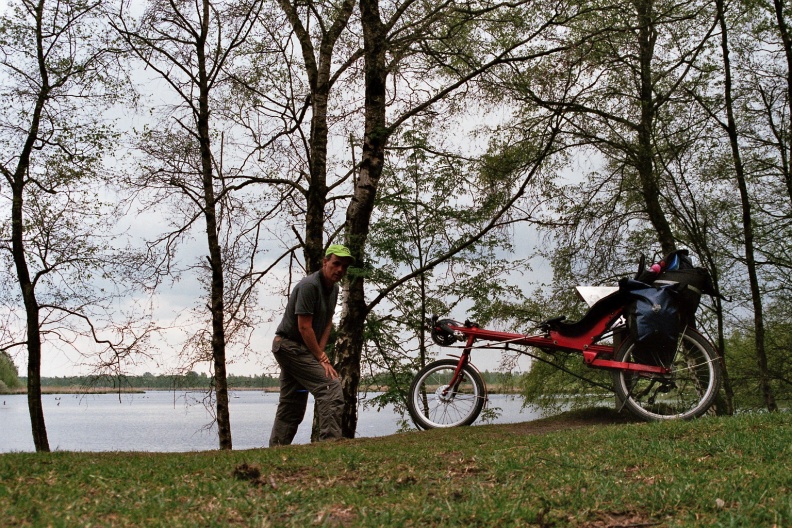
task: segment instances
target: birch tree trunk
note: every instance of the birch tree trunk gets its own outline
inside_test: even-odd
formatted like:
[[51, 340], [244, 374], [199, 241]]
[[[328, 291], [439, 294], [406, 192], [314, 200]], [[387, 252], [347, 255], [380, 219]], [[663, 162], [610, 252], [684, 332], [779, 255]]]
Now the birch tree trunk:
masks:
[[[378, 0], [360, 0], [360, 10], [364, 41], [365, 115], [365, 128], [360, 169], [354, 187], [353, 196], [347, 211], [347, 243], [356, 262], [365, 264], [364, 251], [378, 186], [384, 164], [385, 148], [388, 138], [386, 123], [386, 88], [387, 70], [385, 60], [387, 30], [381, 21]], [[360, 378], [360, 363], [363, 344], [363, 332], [368, 309], [365, 300], [365, 275], [361, 273], [350, 276], [346, 289], [345, 303], [339, 328], [339, 338], [336, 345], [338, 371], [341, 377], [345, 401], [342, 423], [342, 435], [353, 439], [357, 424], [357, 394]]]
[[755, 237], [751, 203], [744, 166], [739, 145], [739, 139], [734, 110], [731, 67], [729, 56], [728, 29], [725, 17], [725, 9], [723, 0], [716, 0], [719, 22], [721, 30], [721, 43], [724, 73], [724, 97], [727, 121], [723, 126], [728, 134], [731, 149], [735, 178], [739, 191], [741, 206], [741, 213], [745, 250], [746, 267], [748, 272], [754, 318], [755, 350], [757, 364], [759, 371], [759, 386], [767, 411], [776, 411], [778, 408], [770, 381], [765, 343], [765, 329], [763, 311], [762, 293], [759, 284], [755, 251]]

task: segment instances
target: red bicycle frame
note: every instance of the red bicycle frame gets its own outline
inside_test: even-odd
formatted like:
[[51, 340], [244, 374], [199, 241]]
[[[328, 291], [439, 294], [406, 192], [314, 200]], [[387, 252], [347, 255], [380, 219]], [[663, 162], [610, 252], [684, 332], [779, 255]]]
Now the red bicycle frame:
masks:
[[[485, 329], [470, 321], [460, 322], [435, 316], [428, 321], [432, 340], [440, 346], [457, 348], [462, 354], [452, 354], [454, 359], [442, 359], [423, 364], [412, 380], [406, 406], [418, 428], [452, 427], [472, 424], [483, 410], [488, 399], [485, 378], [473, 367], [471, 356], [473, 349], [503, 350], [521, 354], [546, 364], [600, 389], [614, 392], [619, 409], [626, 408], [644, 420], [689, 419], [703, 416], [715, 403], [722, 377], [719, 367], [720, 358], [712, 343], [691, 325], [700, 294], [708, 289], [706, 276], [692, 269], [692, 278], [686, 274], [670, 276], [667, 284], [650, 291], [652, 282], [626, 278], [619, 281], [618, 287], [600, 286], [578, 287], [577, 293], [590, 307], [580, 320], [570, 321], [560, 316], [539, 323], [533, 334]], [[580, 354], [586, 367], [609, 371], [609, 380], [580, 373], [578, 368], [570, 368], [565, 357], [570, 354]], [[656, 324], [645, 316], [649, 310], [663, 320]], [[638, 339], [644, 323], [654, 325]], [[645, 276], [643, 264], [636, 277]]]
[[529, 335], [484, 329], [473, 323], [460, 324], [450, 320], [434, 321], [434, 330], [448, 336], [449, 332], [457, 340], [463, 340], [465, 344], [453, 377], [448, 386], [448, 391], [456, 387], [461, 378], [462, 369], [470, 362], [470, 356], [473, 348], [492, 348], [492, 345], [475, 346], [477, 341], [511, 344], [550, 350], [582, 353], [585, 364], [592, 368], [627, 371], [650, 375], [664, 375], [669, 373], [670, 369], [660, 366], [618, 361], [612, 360], [615, 350], [613, 346], [601, 344], [597, 342], [623, 313], [624, 305], [618, 305], [600, 313], [592, 311], [584, 318], [585, 324], [563, 324], [559, 320], [543, 324], [544, 334]]

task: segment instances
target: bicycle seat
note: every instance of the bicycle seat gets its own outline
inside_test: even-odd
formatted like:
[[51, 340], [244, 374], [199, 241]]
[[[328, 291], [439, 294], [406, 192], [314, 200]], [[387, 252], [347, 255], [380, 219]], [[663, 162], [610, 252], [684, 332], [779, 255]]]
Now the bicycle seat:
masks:
[[577, 321], [567, 321], [564, 316], [557, 317], [544, 322], [541, 327], [545, 331], [550, 330], [554, 330], [563, 335], [570, 336], [578, 336], [590, 332], [594, 325], [608, 315], [624, 305], [625, 301], [625, 294], [623, 290], [617, 290], [612, 293], [596, 301], [582, 318]]
[[547, 331], [554, 327], [559, 323], [565, 320], [567, 316], [557, 316], [559, 317], [552, 318], [542, 322], [539, 324], [539, 328], [544, 331]]

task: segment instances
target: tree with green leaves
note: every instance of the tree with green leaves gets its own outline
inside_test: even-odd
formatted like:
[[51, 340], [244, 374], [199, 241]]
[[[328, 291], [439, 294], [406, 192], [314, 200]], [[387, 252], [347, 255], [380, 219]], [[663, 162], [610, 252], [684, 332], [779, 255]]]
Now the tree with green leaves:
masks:
[[[414, 274], [409, 280], [401, 282], [368, 316], [362, 361], [370, 373], [363, 378], [376, 379], [385, 384], [384, 392], [372, 400], [375, 405], [393, 404], [396, 410], [405, 411], [405, 399], [413, 374], [435, 358], [426, 322], [434, 315], [451, 316], [455, 309], [465, 309], [468, 317], [483, 325], [505, 318], [502, 307], [525, 302], [522, 292], [512, 284], [520, 274], [530, 269], [527, 262], [503, 258], [513, 249], [511, 226], [506, 222], [485, 234], [476, 244], [448, 257], [449, 246], [475, 232], [490, 219], [498, 201], [494, 193], [486, 200], [487, 186], [479, 177], [475, 161], [431, 143], [442, 140], [442, 131], [434, 130], [427, 119], [417, 130], [407, 130], [394, 136], [376, 205], [377, 213], [370, 226], [368, 256], [374, 264], [368, 271], [368, 284], [375, 289], [388, 288], [407, 274]], [[426, 265], [439, 257], [448, 258], [432, 267]]]
[[[303, 242], [304, 258], [307, 272], [311, 273], [319, 269], [324, 255], [326, 222], [326, 213], [331, 187], [336, 187], [350, 176], [351, 170], [339, 181], [328, 182], [328, 143], [330, 132], [330, 118], [328, 112], [340, 103], [333, 101], [334, 91], [345, 73], [358, 59], [361, 53], [354, 39], [350, 50], [348, 24], [354, 8], [354, 0], [308, 6], [296, 1], [281, 0], [279, 3], [299, 44], [307, 93], [306, 106], [310, 106], [310, 132], [300, 145], [305, 163], [302, 171], [306, 185], [301, 190], [305, 203], [305, 230]], [[339, 57], [339, 48], [344, 54]]]
[[[652, 0], [618, 4], [597, 2], [600, 12], [575, 20], [569, 27], [570, 34], [589, 37], [563, 55], [559, 68], [541, 78], [533, 71], [516, 68], [493, 80], [492, 97], [515, 100], [521, 109], [513, 115], [510, 129], [520, 130], [520, 122], [538, 107], [562, 109], [565, 120], [558, 140], [567, 147], [567, 169], [551, 174], [535, 188], [536, 218], [549, 240], [545, 255], [555, 269], [554, 299], [570, 299], [559, 313], [580, 315], [585, 309], [571, 296], [558, 296], [579, 284], [614, 285], [620, 278], [634, 275], [641, 252], [656, 259], [679, 246], [694, 250], [717, 279], [717, 241], [706, 224], [719, 219], [716, 208], [709, 206], [716, 185], [701, 182], [705, 171], [700, 163], [713, 148], [706, 141], [714, 134], [707, 115], [699, 110], [694, 94], [707, 92], [714, 76], [711, 68], [717, 21], [710, 2], [671, 3]], [[531, 383], [531, 394], [538, 395], [549, 378], [540, 372]], [[568, 376], [561, 383], [575, 383]]]
[[721, 48], [724, 82], [723, 80], [725, 118], [716, 119], [728, 137], [732, 157], [734, 180], [740, 195], [742, 238], [744, 247], [745, 263], [748, 274], [754, 318], [755, 350], [760, 376], [760, 388], [766, 407], [770, 412], [778, 409], [770, 382], [767, 364], [767, 355], [765, 349], [765, 328], [762, 293], [760, 289], [756, 258], [756, 243], [752, 199], [749, 194], [746, 170], [740, 145], [733, 89], [729, 37], [730, 31], [726, 13], [725, 2], [716, 0], [718, 25], [721, 31]]
[[[306, 270], [310, 270], [326, 239], [340, 239], [354, 249], [360, 268], [354, 269], [345, 288], [345, 313], [342, 317], [338, 360], [345, 365], [346, 436], [354, 435], [357, 400], [366, 314], [395, 288], [413, 277], [401, 278], [385, 288], [369, 307], [362, 304], [364, 277], [375, 264], [366, 254], [366, 235], [371, 219], [377, 216], [375, 201], [388, 138], [411, 120], [440, 111], [451, 113], [462, 110], [452, 95], [465, 93], [478, 75], [497, 64], [534, 59], [553, 53], [541, 44], [541, 34], [561, 25], [562, 20], [571, 15], [562, 9], [543, 13], [544, 7], [523, 5], [521, 13], [515, 13], [513, 4], [488, 2], [461, 7], [449, 2], [433, 6], [410, 4], [395, 10], [383, 5], [381, 11], [391, 18], [379, 26], [373, 20], [379, 7], [367, 1], [359, 4], [363, 25], [350, 15], [353, 3], [304, 5], [281, 2], [288, 30], [293, 31], [302, 57], [298, 75], [272, 64], [269, 69], [259, 68], [246, 77], [260, 82], [247, 84], [262, 115], [278, 115], [283, 122], [283, 145], [258, 141], [263, 157], [270, 159], [285, 151], [290, 133], [295, 134], [293, 146], [306, 153], [296, 161], [289, 153], [289, 177], [261, 178], [262, 182], [278, 185], [296, 215], [305, 223], [305, 233], [295, 233], [304, 249]], [[328, 142], [348, 134], [353, 150], [345, 165], [329, 162]], [[486, 199], [489, 204], [496, 196], [503, 206], [514, 193], [524, 192], [523, 180], [515, 176], [502, 182], [504, 188]], [[427, 269], [476, 244], [480, 238], [478, 230], [426, 265]], [[282, 52], [285, 65], [297, 63], [286, 38], [280, 37], [269, 45]], [[532, 174], [532, 160], [550, 152], [539, 147], [527, 150], [523, 174]], [[511, 32], [512, 25], [524, 19], [532, 21], [522, 35]], [[382, 93], [390, 77], [396, 82], [390, 100]], [[395, 117], [391, 124], [380, 120], [388, 106]], [[497, 228], [501, 223], [493, 221], [476, 227], [487, 231]], [[540, 126], [538, 146], [550, 135], [542, 135], [553, 128]], [[276, 22], [267, 36], [280, 35], [284, 28]], [[347, 204], [346, 217], [338, 219], [339, 204]], [[305, 115], [310, 115], [310, 131], [301, 129]], [[365, 55], [363, 75], [354, 78]], [[361, 134], [356, 120], [364, 121], [365, 134]], [[353, 91], [362, 88], [365, 93], [355, 98]], [[273, 81], [277, 79], [288, 80], [286, 87]], [[268, 10], [267, 22], [274, 20], [274, 14]], [[538, 21], [532, 22], [535, 14], [542, 13]], [[339, 90], [340, 83], [345, 82], [346, 90]], [[359, 41], [362, 26], [363, 47]], [[290, 100], [284, 95], [297, 94]]]
[[[366, 263], [368, 238], [371, 222], [376, 214], [376, 199], [391, 138], [401, 127], [420, 116], [429, 115], [437, 105], [447, 112], [456, 107], [446, 103], [455, 94], [463, 93], [488, 71], [518, 63], [529, 69], [548, 65], [560, 50], [576, 46], [577, 42], [563, 39], [564, 25], [581, 14], [576, 6], [546, 5], [542, 3], [483, 3], [460, 7], [451, 2], [428, 6], [410, 4], [411, 9], [393, 9], [375, 0], [361, 0], [360, 9], [364, 46], [364, 126], [359, 167], [346, 217], [345, 239], [357, 261]], [[499, 199], [488, 220], [479, 224], [478, 230], [451, 242], [446, 252], [382, 289], [369, 301], [364, 294], [369, 272], [365, 269], [349, 274], [336, 348], [346, 403], [343, 425], [345, 436], [353, 435], [357, 420], [356, 406], [364, 335], [363, 324], [371, 310], [399, 286], [479, 242], [487, 233], [508, 221], [508, 214], [555, 152], [560, 112], [549, 109], [530, 129], [531, 138], [521, 143], [522, 151], [511, 150], [511, 160], [504, 157], [483, 158], [481, 175], [490, 185], [490, 195]], [[411, 82], [430, 81], [425, 90], [410, 90]], [[390, 80], [394, 80], [392, 93], [388, 89]]]
[[113, 305], [124, 292], [116, 274], [124, 261], [112, 253], [116, 219], [106, 200], [102, 177], [110, 175], [103, 163], [111, 154], [116, 137], [109, 121], [101, 117], [123, 95], [124, 77], [119, 72], [112, 39], [103, 23], [103, 3], [98, 1], [70, 0], [22, 0], [12, 3], [0, 16], [0, 153], [0, 169], [5, 185], [0, 188], [4, 218], [0, 232], [0, 246], [4, 260], [2, 305], [15, 315], [12, 332], [1, 348], [18, 347], [26, 350], [28, 402], [36, 451], [50, 451], [41, 399], [40, 377], [45, 347], [69, 347], [86, 355], [95, 344], [105, 368], [115, 368], [132, 359], [134, 351], [144, 344], [148, 328], [136, 328], [134, 317], [127, 322], [117, 321], [122, 316]]
[[208, 255], [193, 266], [201, 272], [208, 296], [201, 304], [208, 312], [208, 324], [188, 339], [187, 347], [192, 350], [187, 370], [196, 362], [209, 360], [211, 364], [220, 449], [232, 449], [232, 440], [227, 380], [227, 345], [234, 334], [250, 330], [249, 310], [254, 299], [254, 286], [261, 277], [250, 270], [258, 246], [261, 217], [245, 225], [250, 216], [245, 210], [246, 202], [234, 199], [234, 194], [247, 186], [243, 183], [234, 184], [233, 177], [243, 173], [245, 166], [225, 159], [226, 140], [219, 113], [232, 82], [231, 65], [256, 23], [262, 4], [259, 0], [232, 3], [209, 0], [187, 3], [170, 0], [151, 0], [140, 18], [134, 19], [121, 9], [112, 25], [126, 43], [130, 52], [158, 76], [172, 98], [164, 119], [143, 137], [140, 148], [148, 156], [145, 165], [159, 164], [155, 169], [145, 169], [131, 183], [143, 192], [156, 191], [151, 203], [169, 203], [178, 213], [171, 216], [174, 230], [150, 242], [152, 247], [164, 247], [164, 255], [154, 274], [170, 273], [174, 247], [183, 239], [189, 237], [194, 226], [202, 224]]
[[747, 320], [743, 326], [735, 325], [727, 340], [736, 402], [740, 409], [767, 409], [764, 386], [769, 383], [777, 402], [788, 401], [792, 394], [792, 372], [788, 358], [788, 352], [792, 339], [792, 328], [790, 328], [790, 310], [787, 302], [770, 303], [764, 312], [765, 316], [765, 347], [767, 354], [767, 362], [762, 370], [756, 359], [753, 321]]
[[0, 390], [15, 389], [20, 386], [17, 368], [13, 360], [8, 353], [4, 351], [0, 351]]
[[[256, 173], [244, 174], [246, 180], [269, 186], [275, 196], [273, 208], [278, 209], [285, 222], [273, 231], [294, 263], [308, 274], [320, 268], [327, 243], [338, 233], [333, 225], [335, 204], [349, 197], [335, 195], [351, 177], [353, 171], [340, 165], [338, 154], [330, 151], [330, 140], [345, 133], [336, 130], [337, 126], [346, 126], [346, 116], [353, 112], [344, 107], [346, 95], [338, 89], [357, 61], [357, 37], [347, 28], [355, 3], [349, 0], [338, 4], [333, 2], [307, 4], [287, 1], [264, 3], [255, 27], [241, 52], [245, 59], [228, 68], [235, 83], [226, 116], [246, 137], [257, 163]], [[302, 260], [293, 256], [296, 250], [301, 250]]]
[[[557, 197], [547, 201], [553, 212], [548, 215], [563, 218], [566, 229], [557, 229], [563, 251], [580, 259], [577, 269], [588, 269], [604, 278], [612, 274], [613, 270], [603, 269], [602, 263], [620, 264], [635, 256], [626, 254], [625, 245], [633, 252], [657, 245], [663, 255], [677, 248], [678, 234], [665, 200], [669, 183], [664, 176], [662, 160], [686, 145], [689, 138], [681, 127], [670, 135], [660, 134], [660, 128], [684, 111], [685, 90], [698, 82], [697, 60], [707, 50], [715, 25], [711, 6], [706, 2], [669, 3], [662, 0], [641, 0], [625, 4], [597, 3], [601, 11], [575, 21], [569, 28], [570, 34], [591, 35], [565, 54], [559, 69], [545, 79], [535, 81], [529, 72], [516, 71], [501, 84], [504, 95], [535, 105], [563, 109], [566, 120], [562, 133], [565, 143], [575, 147], [575, 152], [593, 159], [585, 178], [557, 191]], [[597, 247], [597, 259], [588, 258]]]

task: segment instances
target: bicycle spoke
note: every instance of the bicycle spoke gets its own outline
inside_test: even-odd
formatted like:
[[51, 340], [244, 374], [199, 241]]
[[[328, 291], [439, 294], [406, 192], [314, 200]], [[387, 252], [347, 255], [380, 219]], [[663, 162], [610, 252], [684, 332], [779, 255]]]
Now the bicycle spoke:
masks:
[[[681, 336], [675, 357], [668, 374], [656, 376], [636, 375], [621, 371], [614, 374], [614, 382], [616, 391], [630, 410], [645, 419], [656, 420], [675, 418], [692, 418], [704, 414], [713, 402], [720, 384], [720, 377], [717, 353], [703, 337], [692, 329]], [[618, 360], [642, 364], [635, 356], [636, 346], [634, 341], [627, 341], [618, 352]]]
[[470, 424], [479, 414], [483, 406], [484, 400], [483, 382], [475, 371], [467, 366], [452, 388], [449, 384], [453, 381], [457, 367], [456, 360], [442, 360], [427, 366], [415, 379], [410, 389], [410, 397], [408, 401], [408, 408], [416, 424], [423, 428], [446, 427]]

